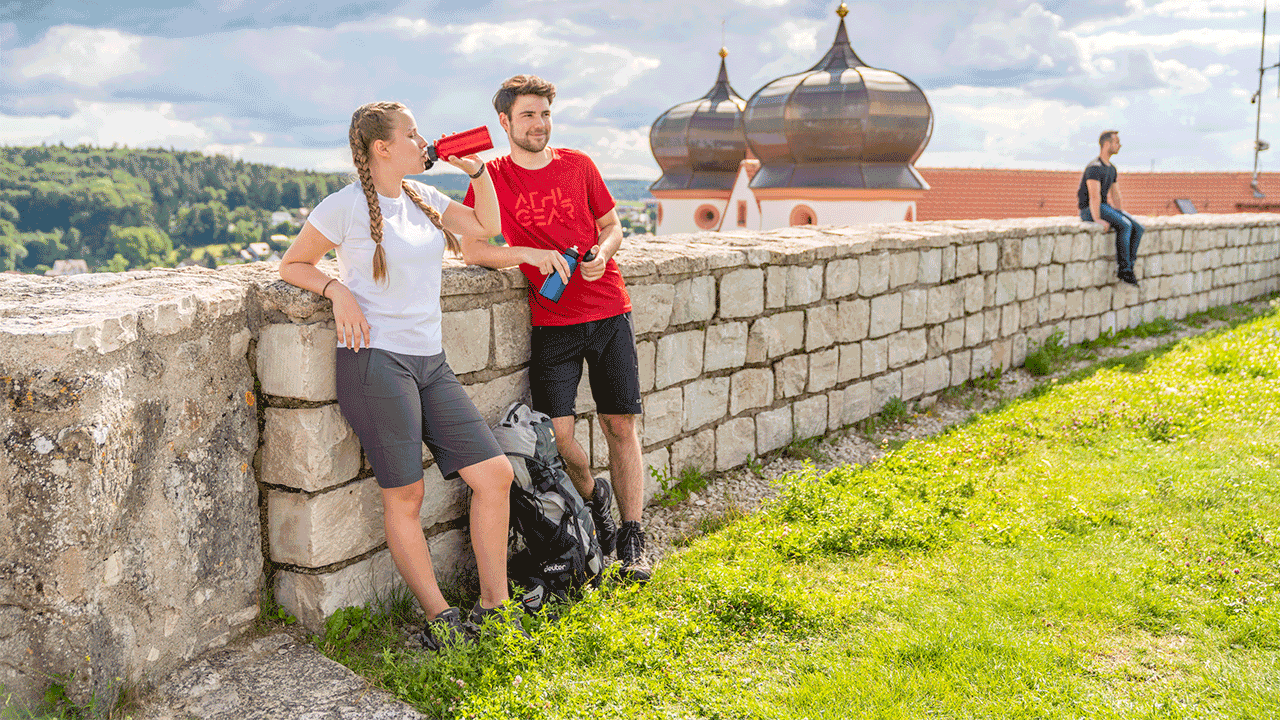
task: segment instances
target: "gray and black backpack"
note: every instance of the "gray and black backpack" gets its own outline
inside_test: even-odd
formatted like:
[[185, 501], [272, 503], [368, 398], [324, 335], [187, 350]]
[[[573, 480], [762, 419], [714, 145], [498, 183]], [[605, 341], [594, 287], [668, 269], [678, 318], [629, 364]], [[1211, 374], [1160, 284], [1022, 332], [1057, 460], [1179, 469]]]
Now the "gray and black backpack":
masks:
[[565, 598], [573, 591], [598, 578], [605, 565], [590, 513], [565, 470], [557, 449], [552, 422], [548, 416], [518, 402], [511, 405], [492, 432], [513, 466], [514, 478], [510, 493], [510, 513], [513, 542], [524, 544], [508, 561], [508, 576], [526, 590], [518, 599], [527, 611], [536, 612], [551, 597]]

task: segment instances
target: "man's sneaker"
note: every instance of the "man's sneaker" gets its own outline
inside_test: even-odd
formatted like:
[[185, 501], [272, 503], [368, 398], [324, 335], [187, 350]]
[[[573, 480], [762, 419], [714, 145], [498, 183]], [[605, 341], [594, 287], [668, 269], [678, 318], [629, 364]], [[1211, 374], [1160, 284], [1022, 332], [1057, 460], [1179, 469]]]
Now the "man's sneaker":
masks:
[[610, 481], [604, 478], [595, 478], [594, 490], [591, 498], [585, 503], [590, 511], [595, 528], [602, 555], [606, 558], [614, 552], [618, 531], [616, 523], [612, 515], [613, 493]]
[[476, 635], [475, 628], [463, 618], [463, 611], [456, 607], [449, 607], [426, 622], [420, 635], [423, 647], [429, 650], [437, 650], [464, 645], [474, 641]]
[[648, 581], [651, 575], [651, 568], [644, 556], [645, 537], [644, 532], [638, 521], [628, 521], [623, 523], [618, 531], [617, 542], [617, 554], [621, 565], [620, 574], [624, 579], [634, 582], [641, 583]]
[[519, 632], [526, 639], [531, 637], [525, 629], [521, 620], [524, 611], [518, 604], [508, 603], [492, 608], [484, 608], [478, 600], [470, 612], [470, 623], [481, 632], [485, 631], [486, 626], [500, 630], [506, 628]]

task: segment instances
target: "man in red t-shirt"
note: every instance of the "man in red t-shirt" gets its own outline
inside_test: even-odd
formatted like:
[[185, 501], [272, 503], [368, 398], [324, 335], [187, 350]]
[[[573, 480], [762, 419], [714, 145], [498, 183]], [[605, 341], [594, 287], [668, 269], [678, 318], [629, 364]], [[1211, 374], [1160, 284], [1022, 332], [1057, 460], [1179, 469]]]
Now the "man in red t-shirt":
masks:
[[[528, 280], [532, 324], [530, 378], [533, 408], [552, 417], [558, 448], [572, 481], [592, 513], [604, 555], [609, 555], [616, 545], [623, 576], [641, 582], [649, 578], [649, 567], [643, 553], [645, 537], [640, 524], [643, 502], [643, 460], [635, 423], [641, 411], [638, 363], [630, 300], [613, 256], [622, 244], [622, 234], [615, 204], [594, 163], [580, 151], [548, 147], [555, 86], [535, 76], [516, 75], [505, 82], [494, 98], [494, 107], [510, 141], [510, 154], [486, 163], [499, 198], [505, 247], [492, 245], [484, 238], [462, 239], [464, 262], [495, 268], [519, 265]], [[585, 359], [598, 419], [608, 445], [611, 479], [592, 478], [586, 453], [574, 438], [575, 400]], [[557, 301], [537, 292], [553, 272], [567, 285]], [[571, 248], [583, 259], [572, 274], [563, 253]], [[610, 511], [615, 486], [622, 523], [616, 527]], [[473, 195], [469, 189], [464, 204], [473, 205]]]

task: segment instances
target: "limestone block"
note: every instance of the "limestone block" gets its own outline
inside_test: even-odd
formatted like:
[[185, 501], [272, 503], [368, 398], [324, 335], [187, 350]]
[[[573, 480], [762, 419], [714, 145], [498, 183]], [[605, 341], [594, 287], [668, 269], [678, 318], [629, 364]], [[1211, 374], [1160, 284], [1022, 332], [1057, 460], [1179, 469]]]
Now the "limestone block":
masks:
[[671, 473], [670, 456], [670, 449], [664, 446], [656, 449], [644, 455], [645, 469], [645, 476], [643, 492], [644, 503], [648, 505], [661, 491], [661, 485], [658, 480], [657, 473], [667, 475]]
[[785, 447], [795, 438], [793, 422], [793, 410], [789, 404], [780, 408], [759, 413], [755, 416], [755, 442], [758, 453], [763, 454]]
[[978, 268], [981, 273], [989, 273], [998, 269], [999, 250], [999, 246], [997, 242], [983, 242], [978, 247]]
[[891, 256], [891, 270], [890, 287], [893, 288], [913, 284], [917, 281], [920, 260], [918, 251], [901, 251]]
[[899, 370], [875, 378], [871, 381], [872, 403], [877, 412], [892, 398], [902, 398], [902, 374]]
[[646, 393], [654, 389], [655, 381], [656, 346], [653, 341], [637, 341], [638, 371], [641, 392]]
[[925, 324], [928, 302], [929, 291], [924, 289], [907, 289], [902, 294], [901, 324], [903, 328], [912, 328], [919, 327]]
[[701, 329], [662, 335], [657, 342], [657, 355], [655, 377], [656, 387], [663, 388], [698, 377], [703, 372], [703, 362], [705, 337]]
[[837, 339], [842, 342], [856, 342], [866, 337], [870, 327], [870, 304], [868, 300], [862, 299], [841, 302], [838, 307], [838, 328]]
[[874, 297], [871, 302], [869, 337], [878, 338], [899, 331], [902, 326], [902, 293], [893, 293]]
[[965, 334], [966, 322], [965, 318], [959, 318], [948, 322], [944, 325], [943, 344], [944, 352], [950, 353], [963, 347]]
[[[318, 574], [305, 574], [282, 570], [276, 573], [275, 599], [303, 625], [313, 631], [322, 631], [326, 618], [338, 609], [350, 606], [362, 606], [389, 595], [391, 590], [403, 584], [388, 550], [383, 551], [332, 573]], [[428, 543], [434, 570], [440, 582], [452, 584], [468, 574], [474, 565], [468, 534], [462, 530], [450, 530], [429, 538]]]
[[861, 366], [862, 352], [860, 344], [846, 344], [839, 346], [839, 362], [837, 378], [837, 382], [842, 384], [861, 377]]
[[471, 383], [463, 387], [486, 422], [491, 426], [497, 423], [511, 403], [518, 401], [528, 402], [529, 394], [528, 369], [522, 369], [483, 383]]
[[985, 313], [976, 313], [965, 318], [964, 347], [973, 347], [983, 342]]
[[294, 324], [271, 324], [261, 328], [257, 349], [257, 372], [262, 390], [266, 394], [303, 400], [323, 402], [336, 400], [335, 360], [336, 332], [327, 324], [298, 325]]
[[986, 282], [983, 276], [974, 276], [966, 277], [960, 284], [964, 300], [964, 309], [966, 313], [976, 313], [981, 311], [985, 306]]
[[667, 441], [680, 433], [684, 419], [683, 390], [678, 387], [652, 392], [644, 397], [645, 425], [644, 443], [649, 444]]
[[959, 386], [966, 382], [970, 379], [971, 359], [971, 351], [963, 350], [952, 354], [950, 357], [951, 369], [951, 386]]
[[793, 311], [774, 315], [764, 319], [769, 321], [764, 326], [765, 334], [765, 344], [768, 358], [774, 358], [800, 349], [804, 346], [805, 316], [804, 311]]
[[529, 358], [531, 329], [528, 303], [522, 300], [497, 304], [493, 308], [494, 342], [494, 365], [499, 368], [508, 368], [521, 365], [527, 362]]
[[[934, 394], [948, 387], [951, 381], [951, 364], [949, 358], [944, 356], [931, 359], [924, 364], [925, 380], [924, 394]], [[1025, 341], [1022, 346], [1025, 348]]]
[[973, 275], [977, 273], [979, 264], [978, 259], [979, 253], [977, 245], [965, 245], [956, 247], [956, 277], [965, 277]]
[[746, 322], [731, 322], [708, 326], [706, 331], [704, 373], [723, 369], [740, 367], [747, 362], [748, 326]]
[[823, 436], [827, 433], [828, 410], [828, 399], [826, 395], [818, 395], [795, 403], [794, 408], [794, 421], [795, 434], [797, 438], [809, 438]]
[[940, 282], [949, 283], [958, 276], [957, 259], [957, 247], [949, 245], [941, 249], [941, 265]]
[[720, 281], [720, 318], [756, 317], [764, 311], [764, 272], [758, 268], [745, 268], [728, 272]]
[[774, 364], [776, 398], [794, 397], [803, 393], [808, 381], [808, 355], [794, 355], [782, 359]]
[[890, 278], [890, 256], [886, 254], [866, 254], [859, 258], [860, 279], [857, 292], [864, 297], [873, 297], [882, 294], [889, 288]]
[[1000, 334], [1004, 337], [1009, 337], [1016, 333], [1021, 327], [1021, 320], [1020, 305], [1017, 303], [1012, 303], [1001, 308], [1001, 325]]
[[674, 303], [670, 323], [677, 325], [692, 322], [703, 322], [709, 320], [714, 316], [716, 308], [716, 286], [714, 277], [708, 275], [696, 277], [678, 282], [675, 286]]
[[823, 295], [823, 286], [824, 266], [791, 266], [789, 269], [787, 287], [787, 305], [792, 307], [809, 305], [822, 299]]
[[811, 352], [833, 345], [841, 333], [839, 311], [837, 304], [828, 304], [810, 308], [805, 311], [806, 323], [805, 346], [806, 352]]
[[727, 414], [729, 405], [730, 378], [726, 377], [699, 379], [684, 386], [684, 407], [685, 413], [684, 430], [692, 430], [722, 418]]
[[875, 375], [888, 369], [888, 350], [889, 342], [887, 338], [872, 340], [865, 340], [861, 343], [862, 349], [862, 372], [863, 376]]
[[837, 383], [840, 353], [839, 347], [831, 349], [809, 355], [809, 375], [807, 391], [811, 393], [821, 392], [833, 386]]
[[871, 381], [864, 381], [851, 385], [845, 389], [844, 400], [843, 424], [848, 425], [871, 416], [876, 411], [872, 404], [873, 399]]
[[942, 249], [921, 250], [919, 254], [917, 281], [923, 284], [936, 284], [941, 281], [942, 271]]
[[839, 299], [854, 294], [858, 289], [860, 276], [857, 258], [842, 258], [833, 260], [827, 264], [825, 280], [825, 298], [830, 299]]
[[632, 302], [634, 330], [637, 336], [666, 330], [672, 322], [672, 316], [675, 299], [675, 291], [673, 285], [666, 283], [643, 285], [629, 285], [627, 290]]
[[787, 282], [789, 274], [789, 268], [785, 266], [769, 266], [765, 274], [765, 307], [769, 309], [776, 309], [785, 307], [787, 294]]
[[755, 424], [751, 418], [738, 418], [727, 422], [716, 428], [716, 471], [724, 471], [743, 464], [751, 457], [757, 454], [755, 432]]
[[770, 368], [744, 369], [732, 375], [730, 386], [730, 414], [735, 416], [746, 410], [770, 405], [774, 398], [774, 373]]
[[671, 446], [671, 465], [680, 473], [687, 469], [693, 468], [701, 472], [715, 470], [715, 431], [712, 427], [678, 441]]
[[903, 400], [913, 400], [919, 398], [925, 393], [926, 377], [925, 366], [921, 364], [916, 364], [901, 369], [901, 381], [902, 385], [901, 396]]
[[355, 477], [360, 469], [360, 444], [351, 428], [342, 416], [336, 403], [316, 408], [296, 409], [269, 408], [265, 409], [265, 424], [262, 440], [262, 457], [261, 480], [269, 484], [294, 488], [307, 492], [313, 492], [341, 484]]
[[954, 306], [958, 285], [940, 285], [929, 288], [926, 292], [926, 313], [925, 322], [931, 325], [945, 322], [951, 318], [951, 313]]

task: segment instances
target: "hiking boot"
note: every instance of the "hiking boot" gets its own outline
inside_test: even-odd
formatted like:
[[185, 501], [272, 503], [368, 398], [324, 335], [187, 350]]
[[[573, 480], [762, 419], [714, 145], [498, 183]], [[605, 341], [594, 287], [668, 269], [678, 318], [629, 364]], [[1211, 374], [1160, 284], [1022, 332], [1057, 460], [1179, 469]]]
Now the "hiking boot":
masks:
[[648, 562], [644, 557], [645, 535], [638, 521], [628, 521], [623, 523], [618, 531], [617, 540], [617, 554], [621, 565], [620, 574], [624, 579], [638, 583], [643, 583], [649, 580], [651, 573], [651, 568]]
[[618, 531], [616, 523], [612, 515], [613, 491], [609, 480], [599, 477], [594, 480], [594, 490], [591, 498], [585, 503], [590, 510], [602, 556], [607, 557], [614, 552]]
[[456, 607], [450, 607], [438, 613], [433, 619], [426, 621], [420, 636], [423, 647], [429, 650], [437, 651], [450, 647], [456, 647], [468, 644], [474, 641], [476, 634], [474, 626], [463, 618], [463, 611]]
[[470, 623], [480, 631], [483, 632], [486, 626], [499, 630], [507, 628], [520, 634], [527, 639], [531, 637], [521, 622], [522, 610], [519, 606], [511, 603], [505, 603], [493, 608], [484, 608], [478, 600], [470, 612]]

